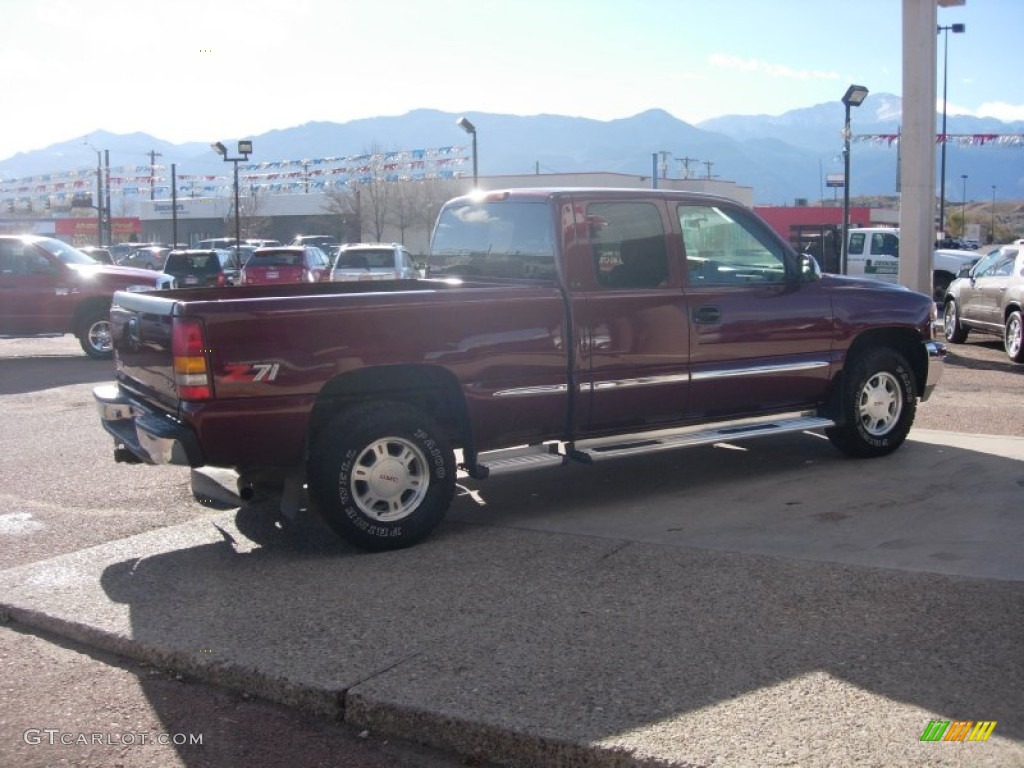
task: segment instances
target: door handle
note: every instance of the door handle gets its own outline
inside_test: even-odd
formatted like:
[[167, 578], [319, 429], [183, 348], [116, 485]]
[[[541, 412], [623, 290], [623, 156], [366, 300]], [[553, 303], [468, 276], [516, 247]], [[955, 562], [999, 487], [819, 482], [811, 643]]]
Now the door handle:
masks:
[[715, 324], [721, 322], [721, 311], [717, 306], [709, 305], [694, 308], [692, 315], [694, 323], [699, 324]]

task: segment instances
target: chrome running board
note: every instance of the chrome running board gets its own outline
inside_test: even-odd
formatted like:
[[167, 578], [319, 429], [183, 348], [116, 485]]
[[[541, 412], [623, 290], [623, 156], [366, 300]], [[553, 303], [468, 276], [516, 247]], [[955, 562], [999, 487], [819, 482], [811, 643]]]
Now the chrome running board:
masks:
[[570, 459], [588, 464], [607, 459], [640, 454], [644, 454], [699, 445], [738, 441], [757, 437], [820, 429], [834, 426], [833, 420], [808, 412], [717, 423], [711, 426], [705, 424], [676, 429], [646, 432], [577, 441], [573, 443], [553, 443], [483, 452], [478, 455], [478, 478], [527, 470], [545, 466], [561, 465]]

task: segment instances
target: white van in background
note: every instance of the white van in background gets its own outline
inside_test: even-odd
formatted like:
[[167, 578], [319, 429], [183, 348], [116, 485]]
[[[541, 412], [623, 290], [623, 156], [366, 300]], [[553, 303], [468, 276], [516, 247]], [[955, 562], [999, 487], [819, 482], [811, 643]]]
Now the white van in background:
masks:
[[[853, 228], [848, 231], [847, 274], [851, 276], [865, 277], [893, 283], [898, 282], [899, 262], [899, 228]], [[963, 268], [972, 266], [981, 256], [976, 252], [951, 249], [939, 249], [933, 251], [932, 265], [933, 275], [933, 296], [941, 302], [947, 287]]]

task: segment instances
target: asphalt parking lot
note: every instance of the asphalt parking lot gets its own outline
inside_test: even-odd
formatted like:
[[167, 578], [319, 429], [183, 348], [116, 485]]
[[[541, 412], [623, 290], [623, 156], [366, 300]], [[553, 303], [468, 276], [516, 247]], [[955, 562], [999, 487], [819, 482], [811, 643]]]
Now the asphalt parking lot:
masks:
[[[262, 765], [294, 765], [297, 755], [267, 734], [286, 734], [303, 745], [298, 765], [1024, 765], [1024, 664], [1019, 641], [1024, 624], [1024, 521], [1019, 513], [1024, 467], [1023, 368], [1011, 366], [996, 341], [954, 346], [944, 380], [920, 413], [909, 444], [888, 459], [860, 463], [841, 458], [820, 436], [805, 434], [613, 462], [465, 484], [438, 535], [412, 550], [367, 557], [336, 541], [314, 521], [287, 531], [235, 509], [210, 510], [192, 500], [187, 469], [114, 465], [88, 396], [93, 385], [109, 378], [104, 366], [82, 358], [74, 340], [0, 341], [0, 400], [9, 440], [0, 462], [0, 596], [8, 623], [0, 632], [5, 697], [0, 705], [0, 764], [226, 765], [247, 756]], [[202, 746], [27, 744], [23, 734], [31, 728], [73, 733], [205, 734]], [[986, 743], [928, 744], [918, 738], [933, 719], [997, 720]]]

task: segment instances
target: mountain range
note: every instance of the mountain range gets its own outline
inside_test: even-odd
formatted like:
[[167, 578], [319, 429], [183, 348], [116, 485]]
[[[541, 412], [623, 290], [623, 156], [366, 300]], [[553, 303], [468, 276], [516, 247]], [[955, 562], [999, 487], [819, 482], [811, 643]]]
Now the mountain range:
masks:
[[[842, 191], [826, 188], [825, 176], [842, 173], [844, 107], [837, 101], [789, 111], [779, 115], [728, 115], [690, 124], [658, 109], [611, 121], [545, 114], [529, 116], [469, 112], [464, 115], [476, 126], [480, 176], [607, 171], [648, 176], [652, 173], [652, 154], [667, 152], [669, 177], [693, 176], [718, 178], [753, 188], [757, 205], [788, 205], [800, 198], [815, 201]], [[253, 163], [360, 154], [375, 148], [386, 151], [467, 145], [469, 137], [455, 124], [460, 115], [421, 108], [402, 115], [353, 120], [345, 123], [314, 122], [253, 136]], [[1024, 123], [948, 115], [947, 133], [977, 137], [1004, 137], [971, 144], [964, 138], [947, 144], [946, 199], [953, 201], [966, 200], [1024, 199]], [[177, 164], [178, 173], [225, 174], [224, 165], [205, 142], [174, 144], [143, 133], [116, 134], [98, 130], [89, 135], [90, 148], [81, 137], [0, 161], [0, 178], [5, 180], [96, 166], [96, 146], [110, 151], [111, 165], [148, 165], [153, 151], [159, 165]], [[897, 148], [882, 137], [899, 133], [901, 98], [890, 94], [873, 94], [852, 113], [851, 192], [853, 196], [896, 195]]]

